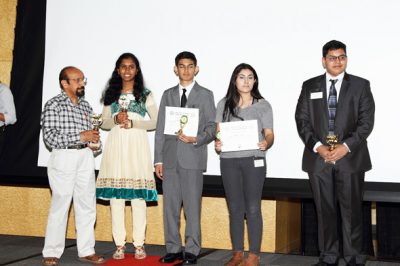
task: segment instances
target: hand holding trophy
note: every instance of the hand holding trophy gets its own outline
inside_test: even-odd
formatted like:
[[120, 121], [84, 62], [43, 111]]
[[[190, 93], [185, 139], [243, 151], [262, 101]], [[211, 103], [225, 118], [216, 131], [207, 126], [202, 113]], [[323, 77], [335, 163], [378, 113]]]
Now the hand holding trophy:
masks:
[[188, 116], [186, 115], [182, 115], [180, 118], [180, 129], [176, 132], [174, 133], [178, 135], [182, 133], [183, 132], [183, 128], [185, 127], [188, 122]]
[[125, 95], [121, 95], [118, 101], [118, 102], [121, 112], [127, 112], [130, 102], [130, 99]]
[[[329, 146], [329, 150], [332, 151], [336, 148], [336, 144], [338, 143], [338, 135], [331, 134], [326, 137], [326, 141]], [[335, 164], [335, 161], [325, 161], [326, 163]]]
[[118, 100], [118, 104], [120, 111], [115, 117], [115, 123], [120, 125], [121, 128], [126, 128], [124, 129], [131, 128], [128, 126], [129, 122], [129, 116], [128, 111], [131, 99], [129, 96], [131, 95], [121, 95]]
[[[92, 113], [90, 116], [90, 121], [92, 125], [93, 129], [94, 130], [99, 131], [99, 129], [103, 121], [102, 120], [102, 114]], [[90, 142], [89, 144], [89, 148], [90, 148], [94, 151], [99, 150], [101, 146], [101, 142], [99, 141], [95, 143], [94, 142]]]
[[93, 127], [93, 129], [98, 131], [102, 123], [102, 114], [92, 113], [90, 116], [90, 120]]
[[218, 153], [216, 154], [220, 154], [221, 150], [222, 143], [221, 140], [221, 134], [219, 130], [216, 133], [214, 144], [215, 151]]

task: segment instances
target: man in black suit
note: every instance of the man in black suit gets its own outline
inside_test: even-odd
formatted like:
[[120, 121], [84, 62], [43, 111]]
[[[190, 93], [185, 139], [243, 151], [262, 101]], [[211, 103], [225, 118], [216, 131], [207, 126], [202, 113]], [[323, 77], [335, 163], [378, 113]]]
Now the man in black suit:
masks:
[[[341, 42], [333, 40], [323, 46], [322, 64], [326, 70], [325, 74], [315, 77], [304, 82], [297, 106], [295, 116], [298, 132], [305, 145], [303, 156], [302, 169], [308, 173], [315, 202], [318, 220], [318, 239], [320, 252], [320, 259], [316, 265], [337, 265], [339, 258], [339, 245], [337, 223], [337, 217], [339, 210], [342, 218], [343, 255], [347, 265], [365, 265], [366, 257], [361, 254], [362, 244], [362, 211], [363, 189], [365, 172], [371, 169], [371, 163], [366, 140], [373, 128], [375, 107], [369, 81], [345, 72], [347, 64], [346, 45]], [[327, 143], [327, 135], [336, 136], [336, 145]]]

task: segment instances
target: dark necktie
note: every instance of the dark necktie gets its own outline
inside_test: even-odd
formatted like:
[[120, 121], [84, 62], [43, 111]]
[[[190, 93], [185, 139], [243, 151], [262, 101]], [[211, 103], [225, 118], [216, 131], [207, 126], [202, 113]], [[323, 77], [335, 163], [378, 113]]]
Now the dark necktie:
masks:
[[334, 135], [334, 131], [335, 119], [337, 103], [337, 92], [335, 86], [336, 81], [337, 83], [337, 79], [333, 80], [334, 79], [330, 79], [331, 84], [329, 93], [328, 102], [329, 123], [329, 128], [328, 126], [329, 134], [330, 135]]
[[186, 90], [185, 88], [181, 89], [183, 90], [183, 93], [181, 97], [181, 107], [185, 107], [187, 102]]

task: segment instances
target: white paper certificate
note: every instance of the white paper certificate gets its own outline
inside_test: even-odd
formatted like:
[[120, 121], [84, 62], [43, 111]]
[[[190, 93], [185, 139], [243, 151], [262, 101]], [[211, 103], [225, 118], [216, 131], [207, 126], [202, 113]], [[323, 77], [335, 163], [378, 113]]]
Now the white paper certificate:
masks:
[[258, 132], [258, 127], [257, 120], [249, 120], [245, 121], [225, 122], [219, 124], [220, 130], [220, 138], [222, 142], [221, 151], [223, 152], [260, 149], [257, 145], [259, 141]]
[[171, 135], [176, 135], [181, 128], [184, 135], [193, 137], [197, 136], [199, 120], [199, 109], [195, 108], [186, 108], [174, 107], [166, 106], [165, 125], [164, 130], [164, 134]]

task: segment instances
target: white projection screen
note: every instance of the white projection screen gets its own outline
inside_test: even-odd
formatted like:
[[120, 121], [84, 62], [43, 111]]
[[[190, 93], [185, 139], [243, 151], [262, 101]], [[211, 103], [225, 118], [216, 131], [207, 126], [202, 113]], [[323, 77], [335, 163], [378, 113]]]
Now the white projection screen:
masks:
[[[132, 52], [139, 58], [147, 87], [152, 90], [158, 104], [164, 90], [177, 84], [178, 80], [173, 71], [175, 55], [184, 50], [192, 51], [197, 57], [200, 71], [196, 78], [197, 82], [213, 91], [216, 103], [225, 95], [231, 74], [235, 66], [243, 62], [251, 64], [258, 73], [261, 94], [272, 104], [274, 115], [275, 144], [267, 155], [268, 177], [293, 178], [308, 178], [301, 168], [303, 144], [297, 134], [294, 117], [295, 108], [303, 80], [325, 73], [321, 63], [322, 47], [328, 40], [337, 39], [347, 44], [348, 62], [347, 72], [369, 79], [376, 104], [375, 127], [368, 140], [374, 169], [367, 173], [365, 181], [398, 182], [400, 170], [399, 157], [397, 150], [396, 134], [400, 132], [400, 113], [397, 101], [400, 97], [399, 74], [400, 51], [399, 16], [400, 2], [395, 0], [339, 1], [326, 1], [316, 0], [296, 1], [292, 0], [274, 1], [258, 0], [254, 1], [220, 0], [185, 1], [177, 0], [156, 1], [152, 0], [141, 1], [127, 0], [47, 0], [46, 47], [43, 92], [43, 105], [50, 98], [59, 93], [58, 75], [63, 66], [71, 65], [79, 67], [88, 79], [86, 98], [97, 112], [101, 112], [102, 106], [99, 101], [105, 85], [113, 70], [116, 59], [124, 52]], [[210, 144], [207, 175], [220, 175], [219, 160]], [[40, 139], [39, 166], [46, 166], [49, 153]], [[149, 140], [153, 149], [154, 133], [149, 133]], [[106, 132], [102, 131], [102, 142], [106, 141]], [[99, 155], [95, 160], [98, 168], [101, 159]]]

